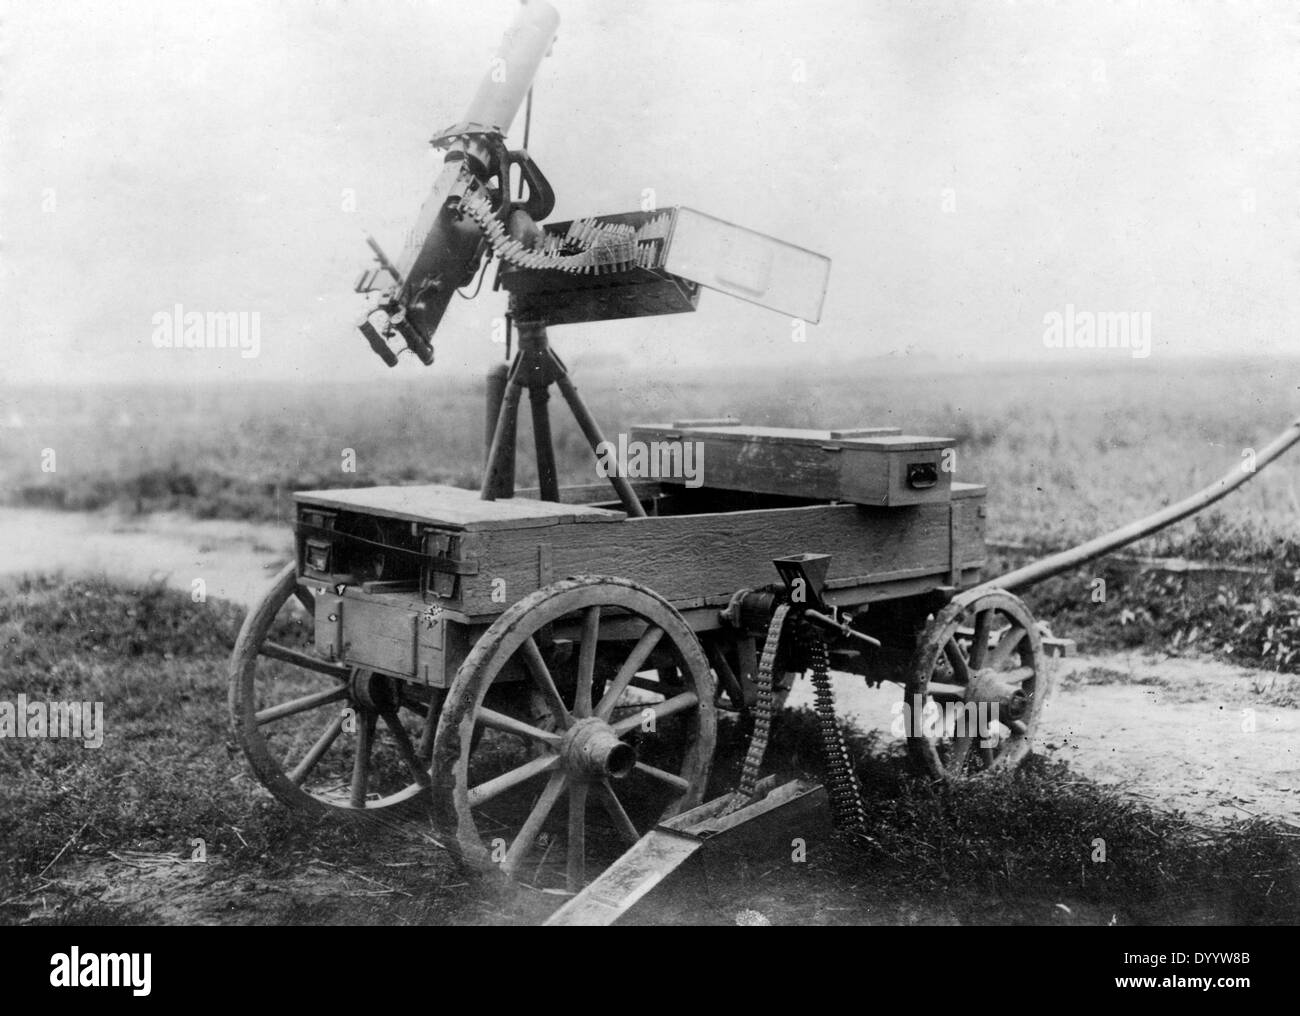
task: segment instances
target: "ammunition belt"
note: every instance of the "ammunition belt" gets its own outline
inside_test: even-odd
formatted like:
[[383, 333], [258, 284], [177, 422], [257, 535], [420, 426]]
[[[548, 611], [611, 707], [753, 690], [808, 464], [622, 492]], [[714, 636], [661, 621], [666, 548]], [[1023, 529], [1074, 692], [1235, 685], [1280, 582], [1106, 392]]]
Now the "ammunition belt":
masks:
[[768, 746], [775, 703], [774, 677], [776, 660], [782, 634], [791, 606], [787, 604], [779, 604], [769, 624], [756, 678], [757, 698], [753, 709], [754, 723], [740, 780], [739, 792], [747, 799], [755, 796], [765, 754]]
[[472, 173], [462, 170], [467, 190], [458, 207], [481, 229], [495, 255], [505, 262], [519, 268], [556, 270], [572, 274], [607, 274], [639, 268], [657, 269], [662, 266], [664, 244], [672, 221], [668, 211], [652, 217], [638, 228], [628, 224], [601, 222], [593, 218], [574, 220], [565, 235], [544, 233], [539, 246], [533, 250], [506, 234], [505, 225], [496, 214], [489, 197]]

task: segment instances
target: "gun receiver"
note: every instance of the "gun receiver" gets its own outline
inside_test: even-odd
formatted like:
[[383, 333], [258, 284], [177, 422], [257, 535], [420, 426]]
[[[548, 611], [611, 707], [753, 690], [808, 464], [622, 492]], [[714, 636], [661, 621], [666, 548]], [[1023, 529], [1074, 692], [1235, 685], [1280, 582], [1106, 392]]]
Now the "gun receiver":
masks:
[[[463, 120], [435, 135], [430, 144], [447, 152], [442, 169], [395, 264], [372, 239], [368, 240], [379, 266], [363, 273], [356, 285], [356, 292], [381, 294], [357, 326], [373, 350], [391, 366], [398, 360], [386, 341], [396, 331], [425, 365], [433, 362], [432, 338], [455, 290], [473, 280], [487, 247], [480, 226], [460, 213], [459, 205], [472, 190], [489, 194], [493, 216], [508, 225], [515, 210], [534, 220], [550, 214], [555, 197], [542, 174], [524, 151], [509, 152], [504, 139], [553, 40], [560, 20], [554, 8], [542, 0], [524, 2], [483, 78]], [[516, 203], [510, 199], [511, 168], [516, 166], [528, 189], [527, 198]], [[520, 229], [525, 220], [517, 215], [514, 228]]]
[[[391, 261], [371, 238], [377, 265], [361, 275], [355, 290], [380, 296], [358, 325], [371, 348], [392, 367], [398, 359], [387, 341], [396, 333], [424, 364], [434, 361], [432, 338], [456, 289], [472, 281], [486, 257], [500, 259], [494, 287], [510, 292], [510, 318], [541, 326], [693, 311], [705, 287], [814, 324], [820, 319], [829, 275], [828, 258], [682, 206], [580, 218], [570, 222], [539, 225], [554, 210], [554, 192], [525, 150], [510, 151], [504, 139], [555, 37], [559, 16], [545, 0], [525, 0], [462, 120], [440, 132], [430, 143], [447, 153], [441, 171], [398, 258]], [[517, 178], [524, 193], [512, 199], [512, 181]]]

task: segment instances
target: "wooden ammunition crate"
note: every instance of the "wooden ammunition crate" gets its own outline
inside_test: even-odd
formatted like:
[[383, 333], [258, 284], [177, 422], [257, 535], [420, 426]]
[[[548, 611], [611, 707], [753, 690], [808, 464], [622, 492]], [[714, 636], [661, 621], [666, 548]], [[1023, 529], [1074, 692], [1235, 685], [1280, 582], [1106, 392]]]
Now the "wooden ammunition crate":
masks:
[[905, 435], [892, 428], [867, 428], [826, 431], [749, 426], [728, 423], [705, 425], [642, 425], [632, 428], [626, 447], [635, 477], [639, 454], [658, 478], [688, 461], [700, 469], [699, 481], [707, 488], [749, 491], [884, 507], [904, 506], [948, 501], [951, 492], [955, 442], [952, 438]]

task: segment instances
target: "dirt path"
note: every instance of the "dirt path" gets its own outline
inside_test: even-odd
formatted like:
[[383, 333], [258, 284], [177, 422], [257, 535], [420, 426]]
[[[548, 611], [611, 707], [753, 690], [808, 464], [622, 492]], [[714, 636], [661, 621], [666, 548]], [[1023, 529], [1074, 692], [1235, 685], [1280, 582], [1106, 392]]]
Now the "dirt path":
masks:
[[[1282, 818], [1300, 826], [1300, 710], [1295, 705], [1300, 689], [1297, 679], [1200, 659], [1172, 658], [1142, 653], [1120, 653], [1101, 656], [1080, 656], [1056, 661], [1057, 691], [1047, 704], [1040, 724], [1037, 751], [1068, 762], [1075, 771], [1166, 807], [1214, 821], [1258, 815]], [[842, 714], [864, 729], [889, 729], [901, 692], [893, 684], [870, 690], [860, 678], [835, 674], [837, 704]], [[812, 705], [811, 683], [803, 681], [791, 694], [790, 705]]]

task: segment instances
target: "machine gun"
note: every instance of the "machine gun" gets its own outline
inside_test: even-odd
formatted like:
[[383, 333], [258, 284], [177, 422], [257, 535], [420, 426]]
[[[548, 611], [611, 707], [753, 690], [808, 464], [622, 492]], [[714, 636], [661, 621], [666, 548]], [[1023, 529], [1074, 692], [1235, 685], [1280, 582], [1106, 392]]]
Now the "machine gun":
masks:
[[[490, 446], [483, 498], [512, 496], [515, 423], [521, 387], [530, 391], [543, 499], [559, 499], [546, 405], [550, 383], [557, 384], [593, 449], [605, 440], [547, 342], [545, 326], [694, 311], [703, 287], [716, 290], [814, 324], [819, 321], [829, 276], [829, 258], [685, 207], [641, 210], [541, 225], [554, 208], [554, 191], [525, 149], [510, 150], [505, 138], [554, 39], [560, 17], [545, 0], [525, 0], [462, 119], [435, 135], [432, 145], [447, 152], [442, 169], [396, 263], [369, 238], [378, 265], [362, 273], [355, 290], [380, 295], [358, 325], [365, 340], [390, 367], [398, 361], [389, 341], [397, 334], [425, 365], [434, 361], [433, 336], [455, 291], [473, 280], [486, 256], [500, 261], [494, 288], [509, 291], [509, 321], [519, 329], [520, 350], [511, 367], [498, 366], [490, 377]], [[624, 508], [634, 515], [645, 514], [625, 478], [610, 476]]]

